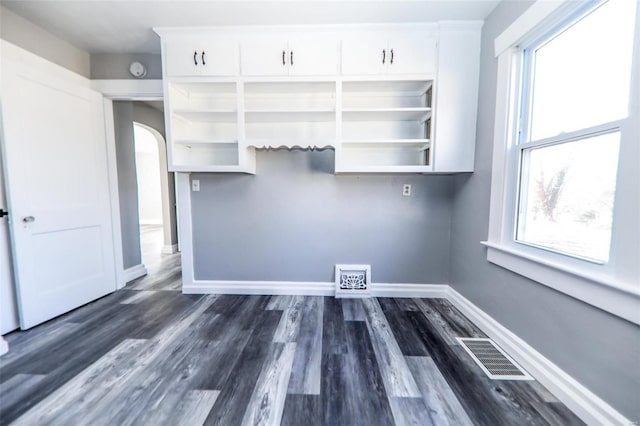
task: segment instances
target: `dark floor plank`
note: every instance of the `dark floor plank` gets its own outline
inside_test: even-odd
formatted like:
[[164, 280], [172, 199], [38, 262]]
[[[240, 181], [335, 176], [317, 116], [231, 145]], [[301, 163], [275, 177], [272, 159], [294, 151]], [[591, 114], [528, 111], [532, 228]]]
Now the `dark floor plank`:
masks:
[[346, 298], [341, 300], [342, 304], [344, 320], [347, 321], [366, 321], [366, 315], [361, 300], [356, 298], [352, 299]]
[[396, 425], [427, 426], [435, 425], [430, 418], [428, 409], [426, 407], [422, 398], [403, 398], [391, 397], [389, 400], [394, 419]]
[[298, 337], [295, 356], [288, 388], [288, 393], [295, 394], [320, 395], [323, 328], [323, 319], [324, 299], [321, 297], [313, 297], [307, 296], [305, 298], [301, 321], [300, 330]]
[[396, 298], [394, 299], [401, 311], [418, 311], [420, 310], [416, 305], [412, 298]]
[[323, 414], [322, 410], [321, 397], [317, 395], [287, 394], [282, 419], [280, 426], [321, 426], [323, 423]]
[[288, 306], [284, 310], [279, 324], [274, 335], [273, 341], [281, 343], [296, 342], [299, 334], [304, 306], [304, 296], [292, 296]]
[[483, 338], [487, 336], [474, 324], [467, 318], [454, 306], [447, 299], [422, 299], [426, 306], [438, 312], [442, 318], [446, 321], [451, 331], [458, 337], [472, 337]]
[[395, 299], [387, 298], [379, 298], [378, 300], [395, 338], [401, 351], [404, 356], [429, 356], [429, 352], [423, 343], [416, 334], [413, 324], [406, 317], [405, 312], [400, 309]]
[[345, 327], [342, 306], [340, 300], [332, 297], [324, 297], [323, 304], [324, 308], [323, 317], [323, 333], [322, 350], [323, 354], [342, 354], [347, 352], [346, 339], [344, 328]]
[[264, 362], [243, 418], [242, 425], [275, 425], [280, 423], [282, 417], [289, 379], [296, 348], [296, 343], [281, 343], [275, 342], [270, 345], [270, 350]]
[[273, 335], [283, 313], [279, 311], [262, 311], [254, 314], [258, 319], [247, 344], [238, 357], [238, 361], [226, 383], [219, 389], [221, 392], [205, 423], [209, 425], [231, 425], [240, 424], [250, 399], [264, 362], [268, 354]]
[[386, 389], [387, 394], [391, 397], [420, 397], [420, 392], [408, 367], [405, 359], [391, 330], [385, 315], [376, 299], [363, 299], [363, 304], [367, 318], [366, 324], [370, 335], [375, 354]]
[[343, 424], [358, 425], [393, 425], [393, 417], [382, 375], [377, 361], [367, 325], [362, 322], [347, 322], [345, 328], [349, 352], [342, 357], [343, 366], [342, 371], [345, 376], [345, 395], [353, 395], [353, 398], [344, 398], [344, 403], [349, 407], [346, 411], [347, 417], [343, 419]]
[[424, 403], [428, 410], [430, 420], [434, 425], [470, 426], [473, 424], [449, 385], [430, 357], [406, 357], [408, 365], [419, 387]]

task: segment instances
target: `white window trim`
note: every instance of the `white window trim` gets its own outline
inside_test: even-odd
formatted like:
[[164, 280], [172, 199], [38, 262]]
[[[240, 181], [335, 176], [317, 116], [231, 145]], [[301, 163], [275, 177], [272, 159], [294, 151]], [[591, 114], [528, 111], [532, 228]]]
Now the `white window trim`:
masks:
[[495, 52], [498, 59], [498, 80], [497, 85], [489, 228], [488, 240], [482, 242], [487, 248], [487, 260], [636, 324], [640, 324], [640, 171], [637, 163], [640, 157], [640, 79], [636, 76], [640, 75], [640, 7], [637, 8], [630, 103], [630, 117], [621, 122], [620, 158], [619, 162], [612, 236], [612, 248], [609, 262], [602, 265], [519, 243], [514, 240], [514, 231], [517, 184], [517, 162], [513, 160], [513, 151], [518, 148], [511, 143], [515, 138], [515, 118], [511, 114], [521, 51], [518, 47], [535, 39], [589, 4], [596, 5], [598, 1], [578, 2], [567, 0], [553, 2], [538, 0], [495, 40]]

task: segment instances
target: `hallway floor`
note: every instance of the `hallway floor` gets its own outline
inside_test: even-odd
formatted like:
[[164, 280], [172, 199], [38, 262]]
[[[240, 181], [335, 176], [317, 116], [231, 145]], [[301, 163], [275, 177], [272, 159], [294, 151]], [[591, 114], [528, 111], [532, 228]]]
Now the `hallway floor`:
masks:
[[286, 425], [562, 425], [583, 424], [537, 381], [490, 381], [458, 344], [454, 337], [481, 337], [485, 335], [444, 299], [336, 299], [332, 297], [274, 296], [182, 295], [179, 255], [169, 255], [150, 268], [149, 275], [131, 283], [126, 288], [33, 329], [7, 335], [11, 351], [0, 359], [0, 424], [46, 425], [201, 425], [281, 424]]

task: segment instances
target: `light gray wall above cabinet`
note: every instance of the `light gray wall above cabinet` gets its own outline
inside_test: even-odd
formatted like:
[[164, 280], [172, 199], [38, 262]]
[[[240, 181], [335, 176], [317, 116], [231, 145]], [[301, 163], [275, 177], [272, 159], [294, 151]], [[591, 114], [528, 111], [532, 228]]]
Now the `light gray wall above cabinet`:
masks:
[[89, 77], [90, 73], [90, 58], [88, 53], [61, 39], [55, 36], [49, 32], [18, 15], [5, 7], [0, 5], [0, 38], [5, 40], [37, 55], [85, 77]]
[[[330, 283], [334, 278], [334, 264], [345, 263], [372, 264], [372, 282], [389, 283], [448, 283], [451, 176], [431, 176], [333, 175], [333, 151], [276, 151], [258, 151], [258, 170], [256, 176], [197, 173], [190, 176], [200, 181], [200, 192], [192, 192], [193, 243], [195, 278], [199, 280], [317, 281]], [[412, 197], [401, 196], [403, 184], [412, 184]]]
[[144, 79], [162, 79], [162, 65], [160, 55], [155, 54], [135, 53], [93, 53], [90, 57], [91, 79], [136, 79], [130, 74], [129, 69], [131, 63], [135, 61], [141, 63], [146, 67], [147, 73]]

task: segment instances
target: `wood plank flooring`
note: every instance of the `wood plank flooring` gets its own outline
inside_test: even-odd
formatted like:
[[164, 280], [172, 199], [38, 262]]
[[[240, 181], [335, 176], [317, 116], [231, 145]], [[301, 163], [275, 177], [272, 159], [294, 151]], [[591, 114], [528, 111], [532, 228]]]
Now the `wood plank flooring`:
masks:
[[150, 270], [150, 274], [115, 293], [26, 332], [15, 332], [6, 336], [11, 351], [0, 359], [0, 424], [33, 425], [403, 425], [576, 425], [583, 423], [537, 382], [490, 381], [457, 343], [454, 337], [484, 337], [483, 333], [444, 299], [337, 299], [330, 297], [203, 295], [181, 295], [179, 256], [165, 257]]

